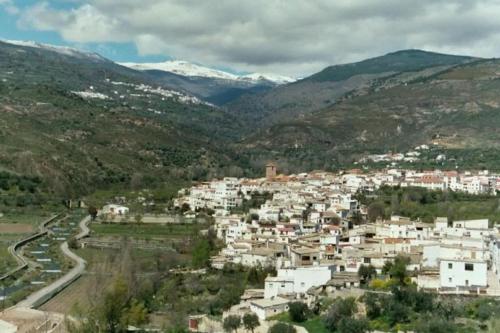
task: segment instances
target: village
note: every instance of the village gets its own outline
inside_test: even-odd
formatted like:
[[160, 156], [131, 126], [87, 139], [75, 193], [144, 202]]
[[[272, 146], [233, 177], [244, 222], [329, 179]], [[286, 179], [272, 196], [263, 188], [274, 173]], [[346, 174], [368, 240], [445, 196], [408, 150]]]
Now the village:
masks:
[[[492, 195], [496, 194], [498, 176], [487, 172], [423, 171], [391, 169], [369, 173], [352, 170], [338, 173], [314, 172], [295, 175], [279, 175], [275, 164], [269, 163], [266, 167], [266, 178], [246, 179], [228, 178], [202, 183], [180, 191], [174, 205], [189, 211], [212, 210], [215, 217], [215, 232], [225, 245], [218, 255], [211, 257], [211, 267], [221, 269], [228, 263], [238, 264], [248, 267], [273, 267], [277, 274], [266, 278], [264, 290], [247, 290], [240, 303], [224, 314], [252, 312], [263, 320], [288, 310], [288, 303], [299, 300], [310, 305], [318, 299], [318, 295], [344, 293], [356, 295], [361, 281], [360, 268], [369, 267], [379, 273], [398, 256], [409, 258], [405, 269], [411, 273], [411, 280], [421, 290], [446, 295], [500, 296], [500, 237], [499, 228], [486, 219], [452, 221], [445, 217], [438, 217], [432, 224], [400, 216], [363, 223], [352, 223], [357, 219], [366, 221], [367, 209], [355, 197], [359, 190], [369, 194], [384, 185], [406, 187], [422, 187], [433, 190], [459, 191], [475, 195]], [[241, 213], [237, 209], [257, 193], [267, 199], [258, 207]], [[196, 315], [190, 322], [190, 328], [196, 331], [203, 321]]]

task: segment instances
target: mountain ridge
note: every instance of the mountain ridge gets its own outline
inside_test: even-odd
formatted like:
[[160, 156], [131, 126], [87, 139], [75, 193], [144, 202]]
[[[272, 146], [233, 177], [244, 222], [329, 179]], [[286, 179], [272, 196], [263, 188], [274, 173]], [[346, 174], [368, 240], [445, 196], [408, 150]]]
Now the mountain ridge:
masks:
[[237, 75], [226, 71], [219, 70], [182, 60], [173, 60], [169, 61], [152, 63], [146, 63], [124, 62], [118, 64], [134, 69], [141, 70], [159, 70], [173, 73], [179, 75], [191, 77], [195, 76], [226, 80], [241, 81], [248, 81], [252, 82], [267, 81], [277, 84], [283, 84], [296, 81], [293, 78], [275, 74], [253, 73], [241, 75]]
[[[412, 53], [425, 58], [421, 61], [409, 60], [406, 53], [391, 54], [388, 68], [378, 63], [349, 72], [343, 69], [346, 79], [320, 81], [307, 79], [280, 86], [264, 85], [251, 88], [246, 84], [212, 87], [216, 81], [210, 78], [188, 77], [161, 71], [137, 71], [105, 59], [101, 60], [51, 48], [0, 43], [0, 169], [13, 173], [42, 179], [47, 189], [55, 193], [76, 197], [100, 188], [119, 186], [138, 188], [165, 181], [194, 181], [224, 176], [259, 176], [263, 166], [269, 160], [277, 161], [284, 173], [349, 166], [362, 155], [371, 152], [399, 151], [418, 144], [433, 142], [437, 137], [442, 147], [453, 149], [472, 161], [480, 161], [485, 146], [500, 150], [500, 139], [496, 126], [500, 121], [500, 61], [454, 56], [433, 60], [434, 54]], [[403, 57], [401, 72], [394, 71], [393, 58]], [[215, 107], [205, 102], [215, 95], [224, 107]], [[198, 101], [188, 91], [196, 91], [205, 98]], [[496, 156], [493, 151], [485, 156]]]

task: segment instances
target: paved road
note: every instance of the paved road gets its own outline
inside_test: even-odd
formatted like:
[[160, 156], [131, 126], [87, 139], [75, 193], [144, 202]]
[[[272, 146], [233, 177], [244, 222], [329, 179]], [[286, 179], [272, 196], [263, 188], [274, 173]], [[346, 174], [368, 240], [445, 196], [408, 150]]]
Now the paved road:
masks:
[[[76, 266], [63, 276], [49, 285], [35, 292], [22, 301], [17, 303], [15, 307], [20, 307], [31, 308], [39, 301], [58, 290], [66, 287], [80, 275], [84, 272], [86, 263], [85, 260], [73, 253], [69, 248], [67, 241], [61, 244], [60, 248], [64, 255], [76, 262]], [[75, 238], [80, 239], [88, 235], [89, 231], [87, 225], [90, 220], [90, 217], [85, 217], [79, 224], [81, 231]]]

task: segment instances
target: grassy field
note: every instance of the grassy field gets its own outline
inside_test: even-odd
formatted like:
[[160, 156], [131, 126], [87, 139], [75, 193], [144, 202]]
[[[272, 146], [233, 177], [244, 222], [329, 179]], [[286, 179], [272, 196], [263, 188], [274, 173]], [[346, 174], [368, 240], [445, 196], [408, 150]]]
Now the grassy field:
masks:
[[272, 317], [271, 320], [276, 320], [282, 322], [284, 322], [298, 326], [304, 327], [308, 332], [313, 333], [329, 333], [328, 329], [324, 325], [321, 317], [317, 316], [312, 317], [301, 323], [296, 323], [292, 321], [290, 317], [288, 312], [286, 312]]
[[0, 241], [0, 275], [6, 273], [7, 271], [15, 266], [16, 262], [13, 257], [9, 254], [7, 249], [8, 245], [5, 241]]
[[489, 219], [491, 225], [500, 222], [500, 199], [494, 196], [480, 195], [470, 195], [459, 193], [450, 192], [432, 191], [421, 188], [398, 188], [382, 187], [376, 194], [377, 198], [373, 199], [360, 198], [364, 204], [371, 205], [375, 203], [383, 206], [383, 214], [386, 218], [393, 214], [405, 216], [415, 219], [419, 218], [426, 222], [433, 222], [436, 217], [447, 217], [451, 220], [478, 219]]
[[170, 238], [187, 237], [194, 234], [198, 231], [207, 227], [207, 225], [199, 224], [174, 224], [158, 225], [129, 223], [131, 224], [92, 224], [91, 229], [94, 234], [98, 236], [125, 236], [139, 238]]
[[101, 249], [89, 248], [79, 249], [74, 252], [86, 260], [88, 264], [86, 272], [74, 283], [53, 298], [42, 306], [40, 310], [50, 311], [54, 311], [66, 314], [71, 314], [77, 311], [85, 311], [98, 302], [101, 292], [110, 286], [117, 276], [125, 276], [133, 271], [139, 274], [150, 275], [162, 269], [165, 262], [175, 259], [181, 262], [190, 258], [173, 253], [135, 249], [129, 248], [125, 245], [128, 250]]

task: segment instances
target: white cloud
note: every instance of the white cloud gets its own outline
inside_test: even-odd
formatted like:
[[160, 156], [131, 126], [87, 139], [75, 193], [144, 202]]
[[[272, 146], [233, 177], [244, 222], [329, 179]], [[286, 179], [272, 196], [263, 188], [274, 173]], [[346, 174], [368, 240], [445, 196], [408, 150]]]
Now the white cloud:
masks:
[[185, 0], [94, 0], [83, 3], [77, 3], [73, 9], [60, 10], [44, 1], [28, 8], [22, 13], [20, 23], [37, 29], [56, 31], [67, 41], [79, 43], [96, 42], [134, 42], [141, 55], [161, 54], [215, 66], [230, 66], [241, 70], [273, 72], [288, 75], [302, 76], [321, 69], [330, 64], [353, 61], [405, 48], [423, 48], [431, 50], [490, 57], [500, 54], [500, 23], [498, 19], [500, 4], [499, 0], [406, 0], [356, 0], [323, 0], [313, 1], [291, 0], [267, 0], [237, 1], [229, 0], [207, 1]]
[[12, 0], [0, 0], [0, 8], [2, 8], [10, 15], [15, 15], [19, 13], [19, 9], [15, 6]]

